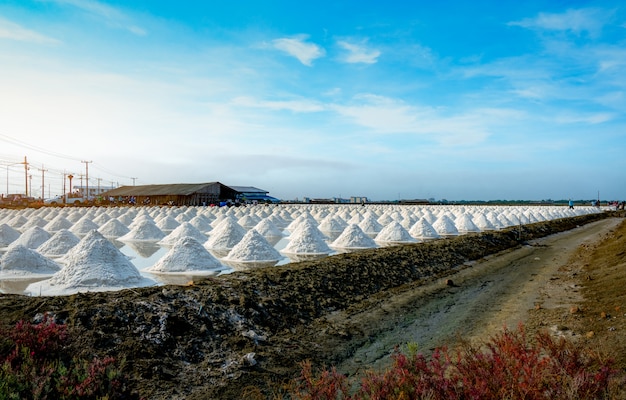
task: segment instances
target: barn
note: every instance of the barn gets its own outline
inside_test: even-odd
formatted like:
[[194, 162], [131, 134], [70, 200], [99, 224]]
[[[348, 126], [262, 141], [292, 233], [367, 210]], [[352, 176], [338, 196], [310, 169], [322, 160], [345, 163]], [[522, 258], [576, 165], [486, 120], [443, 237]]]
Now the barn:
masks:
[[183, 183], [175, 184], [162, 184], [127, 186], [122, 186], [118, 188], [110, 190], [102, 194], [103, 201], [113, 201], [119, 203], [127, 203], [132, 202], [139, 205], [159, 205], [196, 206], [209, 205], [231, 200], [233, 201], [239, 197], [240, 193], [236, 190], [219, 182], [211, 182], [207, 183], [197, 183], [187, 184]]

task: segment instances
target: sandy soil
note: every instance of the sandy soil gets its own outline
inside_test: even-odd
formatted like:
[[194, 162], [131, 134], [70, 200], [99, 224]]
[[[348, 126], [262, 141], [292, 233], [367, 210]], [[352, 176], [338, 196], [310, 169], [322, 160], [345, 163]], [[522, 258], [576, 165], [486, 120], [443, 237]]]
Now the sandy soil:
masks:
[[136, 396], [151, 399], [209, 399], [270, 398], [299, 373], [299, 363], [309, 359], [317, 367], [336, 365], [341, 372], [353, 375], [370, 368], [384, 368], [394, 347], [414, 341], [424, 352], [459, 339], [483, 340], [504, 326], [513, 327], [522, 320], [530, 330], [550, 329], [556, 334], [565, 334], [595, 344], [609, 343], [617, 354], [624, 353], [625, 309], [623, 268], [626, 264], [626, 224], [614, 215], [601, 214], [546, 222], [501, 231], [340, 255], [318, 260], [227, 275], [184, 286], [168, 286], [59, 297], [30, 297], [0, 294], [0, 322], [10, 325], [21, 319], [31, 320], [45, 311], [67, 325], [78, 339], [67, 352], [87, 357], [110, 355], [126, 359], [125, 371]]

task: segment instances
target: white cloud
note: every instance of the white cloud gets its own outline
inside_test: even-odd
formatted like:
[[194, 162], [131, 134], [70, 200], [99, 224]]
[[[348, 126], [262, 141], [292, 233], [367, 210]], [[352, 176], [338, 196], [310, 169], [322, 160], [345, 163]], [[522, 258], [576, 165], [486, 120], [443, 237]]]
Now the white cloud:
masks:
[[365, 43], [356, 44], [345, 41], [338, 41], [338, 45], [349, 52], [343, 57], [343, 61], [350, 63], [360, 63], [371, 64], [376, 63], [378, 58], [382, 53], [378, 50], [374, 50], [368, 49]]
[[27, 29], [6, 19], [0, 18], [0, 39], [6, 39], [37, 44], [54, 45], [61, 43], [59, 40], [49, 37], [32, 30]]
[[586, 32], [593, 36], [598, 36], [609, 15], [610, 14], [600, 9], [588, 8], [586, 9], [571, 9], [562, 14], [546, 13], [539, 13], [537, 17], [533, 18], [526, 18], [519, 21], [510, 22], [509, 25], [514, 26], [520, 26], [525, 28], [552, 31], [568, 31], [577, 35]]
[[504, 119], [508, 121], [519, 116], [515, 112], [504, 109], [483, 109], [467, 110], [462, 113], [449, 115], [447, 110], [408, 104], [402, 101], [375, 95], [362, 95], [355, 98], [354, 104], [348, 105], [333, 105], [332, 109], [355, 124], [365, 127], [378, 134], [406, 134], [423, 135], [445, 145], [475, 144], [484, 141], [490, 134], [488, 126]]
[[274, 48], [284, 52], [298, 59], [303, 65], [312, 66], [312, 61], [325, 55], [325, 50], [314, 43], [307, 43], [308, 35], [298, 35], [291, 38], [280, 38], [272, 41]]
[[261, 108], [273, 110], [287, 110], [295, 112], [318, 112], [324, 110], [324, 106], [317, 102], [304, 99], [302, 100], [269, 101], [264, 100], [260, 100], [250, 97], [243, 96], [233, 99], [232, 104], [238, 106]]
[[146, 30], [131, 23], [129, 17], [124, 13], [118, 9], [97, 1], [91, 0], [39, 0], [55, 3], [61, 5], [67, 5], [75, 7], [83, 11], [101, 18], [105, 20], [106, 23], [115, 28], [126, 30], [138, 36], [144, 36], [147, 34]]

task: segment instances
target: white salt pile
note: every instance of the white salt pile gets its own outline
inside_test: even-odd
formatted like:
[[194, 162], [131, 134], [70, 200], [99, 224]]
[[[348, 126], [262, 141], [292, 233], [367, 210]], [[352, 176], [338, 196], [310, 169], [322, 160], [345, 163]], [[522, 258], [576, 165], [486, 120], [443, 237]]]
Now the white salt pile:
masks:
[[373, 214], [369, 213], [364, 216], [362, 221], [358, 224], [363, 232], [369, 235], [377, 235], [384, 227], [378, 222], [376, 217]]
[[236, 244], [240, 242], [246, 233], [246, 229], [242, 227], [231, 217], [226, 217], [214, 228], [208, 241], [205, 243], [205, 247], [210, 250], [231, 250]]
[[118, 238], [118, 240], [123, 241], [158, 241], [164, 238], [166, 235], [161, 229], [157, 227], [155, 223], [152, 219], [148, 217], [149, 218], [140, 218], [136, 224], [131, 224], [132, 226], [131, 230], [126, 234]]
[[123, 254], [107, 239], [94, 229], [86, 235], [62, 260], [66, 266], [49, 279], [29, 285], [26, 289], [26, 293], [49, 295], [62, 295], [75, 293], [83, 291], [109, 291], [132, 287], [139, 287], [153, 285], [154, 281], [143, 277], [127, 257]]
[[374, 240], [363, 232], [359, 226], [355, 224], [349, 224], [344, 230], [339, 237], [336, 238], [330, 245], [330, 247], [340, 249], [358, 249], [373, 248], [377, 246]]
[[116, 218], [112, 218], [101, 226], [98, 230], [102, 235], [108, 238], [118, 238], [130, 232], [130, 229], [123, 223]]
[[60, 257], [65, 255], [75, 246], [80, 242], [80, 239], [70, 231], [66, 229], [62, 229], [54, 234], [53, 236], [37, 248], [37, 252], [46, 257]]
[[0, 225], [0, 249], [8, 246], [20, 237], [21, 233], [15, 229], [5, 223]]
[[263, 219], [256, 225], [252, 228], [254, 229], [267, 239], [268, 238], [274, 238], [283, 236], [282, 230], [275, 225], [269, 217]]
[[249, 214], [247, 214], [239, 218], [237, 222], [238, 224], [246, 229], [250, 229], [254, 227], [260, 220], [254, 216]]
[[19, 229], [23, 232], [34, 227], [38, 227], [42, 228], [49, 223], [47, 221], [41, 217], [37, 216], [33, 216], [24, 224]]
[[100, 227], [97, 224], [90, 220], [88, 216], [84, 216], [79, 220], [75, 223], [74, 223], [70, 229], [71, 232], [78, 236], [83, 236], [87, 234], [92, 230], [96, 230]]
[[320, 231], [329, 233], [336, 232], [342, 232], [345, 228], [347, 226], [345, 222], [338, 217], [330, 214], [324, 218], [319, 225], [318, 228]]
[[0, 277], [10, 277], [14, 278], [18, 276], [22, 278], [39, 275], [52, 275], [60, 270], [61, 266], [55, 262], [45, 257], [33, 250], [21, 245], [17, 245], [11, 247], [0, 259]]
[[277, 250], [259, 233], [254, 229], [250, 229], [243, 237], [240, 242], [236, 244], [224, 259], [225, 261], [246, 262], [265, 262], [278, 261], [283, 258]]
[[481, 212], [480, 212], [473, 218], [474, 224], [475, 222], [476, 227], [482, 231], [495, 230], [496, 228], [491, 221], [487, 218], [485, 214]]
[[439, 217], [432, 225], [439, 235], [444, 237], [449, 236], [454, 236], [459, 234], [455, 224], [449, 216], [444, 214]]
[[375, 241], [381, 243], [406, 243], [415, 242], [415, 240], [409, 233], [400, 223], [396, 221], [392, 221], [383, 228], [380, 232], [375, 238]]
[[166, 236], [157, 243], [164, 246], [169, 246], [173, 245], [177, 242], [182, 238], [187, 237], [192, 237], [200, 243], [204, 243], [207, 241], [207, 237], [196, 228], [188, 222], [182, 222], [179, 226]]
[[326, 242], [325, 237], [317, 227], [309, 221], [304, 221], [292, 234], [286, 247], [281, 251], [285, 254], [308, 254], [312, 255], [327, 254], [331, 253], [332, 251]]
[[201, 232], [206, 234], [210, 232], [213, 228], [211, 225], [211, 220], [208, 218], [200, 214], [198, 214], [189, 221], [189, 223]]
[[35, 249], [48, 240], [52, 235], [40, 227], [34, 226], [22, 233], [19, 238], [12, 242], [9, 246], [9, 248], [18, 245], [22, 245], [30, 249]]
[[466, 213], [464, 213], [455, 219], [454, 223], [459, 233], [464, 234], [472, 232], [480, 232], [480, 230], [474, 223], [471, 217]]
[[438, 233], [428, 221], [426, 217], [422, 217], [410, 228], [409, 233], [413, 237], [419, 240], [425, 240], [436, 239], [440, 237]]
[[72, 227], [73, 223], [63, 216], [59, 214], [55, 217], [42, 228], [49, 232], [55, 232], [59, 231], [63, 229], [68, 229]]
[[172, 231], [174, 230], [182, 224], [173, 217], [168, 215], [165, 216], [155, 221], [155, 222], [157, 226], [158, 227], [163, 231]]
[[214, 274], [224, 269], [224, 266], [212, 255], [203, 246], [200, 242], [192, 237], [183, 237], [176, 241], [170, 250], [152, 266], [146, 269], [147, 272], [162, 274], [188, 274], [192, 273], [195, 275], [210, 274]]

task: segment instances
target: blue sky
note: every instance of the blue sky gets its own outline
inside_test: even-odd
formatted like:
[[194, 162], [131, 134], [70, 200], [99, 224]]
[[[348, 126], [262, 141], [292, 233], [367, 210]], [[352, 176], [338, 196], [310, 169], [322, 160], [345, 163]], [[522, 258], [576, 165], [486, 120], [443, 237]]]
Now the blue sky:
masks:
[[81, 175], [88, 164], [90, 185], [141, 184], [219, 181], [228, 185], [248, 185], [262, 188], [279, 198], [366, 196], [374, 200], [422, 198], [450, 199], [591, 199], [597, 196], [609, 200], [626, 198], [626, 10], [620, 1], [531, 1], [517, 2], [483, 1], [392, 1], [239, 1], [231, 2], [185, 1], [1, 0], [0, 5], [0, 168], [0, 193], [6, 192], [6, 173], [10, 192], [24, 192], [24, 166], [11, 164], [29, 158], [33, 195], [40, 196], [43, 168], [45, 195], [61, 193], [63, 171]]

